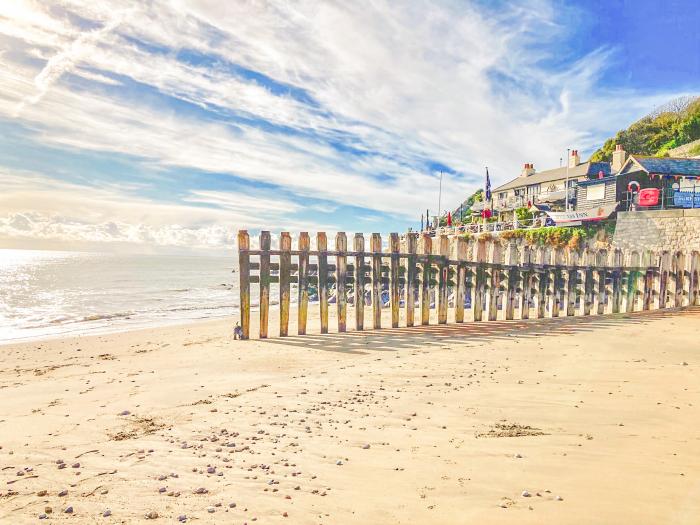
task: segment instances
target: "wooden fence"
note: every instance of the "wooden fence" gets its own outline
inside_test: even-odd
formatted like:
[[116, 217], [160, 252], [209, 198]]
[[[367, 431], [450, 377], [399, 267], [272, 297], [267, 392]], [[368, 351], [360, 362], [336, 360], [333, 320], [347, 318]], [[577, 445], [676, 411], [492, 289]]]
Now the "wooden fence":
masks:
[[403, 320], [404, 326], [429, 325], [433, 316], [437, 323], [504, 320], [630, 312], [700, 304], [699, 282], [700, 254], [639, 252], [624, 253], [620, 250], [578, 250], [505, 244], [487, 239], [471, 240], [443, 235], [433, 238], [426, 234], [390, 234], [386, 251], [379, 234], [372, 234], [367, 248], [363, 234], [354, 234], [350, 251], [346, 233], [335, 234], [335, 249], [329, 250], [326, 233], [318, 232], [314, 251], [308, 233], [299, 233], [296, 251], [289, 233], [280, 233], [278, 249], [272, 249], [270, 232], [262, 231], [259, 238], [259, 249], [251, 249], [248, 232], [242, 229], [238, 235], [241, 325], [244, 339], [250, 338], [251, 284], [259, 284], [259, 338], [268, 337], [272, 284], [278, 284], [280, 336], [288, 336], [292, 285], [296, 284], [297, 334], [306, 335], [309, 302], [318, 303], [321, 334], [329, 331], [329, 303], [336, 303], [337, 331], [348, 331], [348, 310], [354, 310], [354, 330], [365, 330], [365, 307], [371, 308], [372, 329], [382, 328], [382, 310], [390, 309], [391, 326], [397, 328]]

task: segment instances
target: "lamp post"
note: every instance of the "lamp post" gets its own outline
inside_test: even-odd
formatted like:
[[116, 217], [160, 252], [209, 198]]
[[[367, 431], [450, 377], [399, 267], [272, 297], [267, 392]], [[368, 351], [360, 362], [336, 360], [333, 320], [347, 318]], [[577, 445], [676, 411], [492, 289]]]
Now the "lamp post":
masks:
[[438, 211], [437, 210], [438, 218], [438, 227], [440, 226], [441, 208], [441, 198], [442, 184], [443, 172], [441, 169], [440, 173], [439, 190]]
[[566, 160], [567, 158], [566, 170], [565, 193], [565, 209], [568, 213], [569, 209], [569, 175], [570, 153], [570, 148], [567, 148], [567, 153]]

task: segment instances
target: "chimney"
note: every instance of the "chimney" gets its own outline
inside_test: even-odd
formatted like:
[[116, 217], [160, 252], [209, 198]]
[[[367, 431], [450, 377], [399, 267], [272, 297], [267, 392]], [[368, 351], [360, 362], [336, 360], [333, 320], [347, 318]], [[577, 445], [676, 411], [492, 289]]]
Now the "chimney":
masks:
[[619, 172], [622, 168], [624, 164], [627, 159], [627, 152], [623, 148], [621, 144], [616, 144], [615, 149], [613, 153], [612, 158], [611, 168], [613, 173]]
[[572, 168], [580, 164], [580, 159], [579, 155], [578, 150], [572, 150], [570, 154], [570, 156], [568, 160], [568, 168]]
[[527, 177], [534, 174], [535, 172], [534, 165], [531, 163], [525, 163], [522, 171], [521, 174], [522, 177]]

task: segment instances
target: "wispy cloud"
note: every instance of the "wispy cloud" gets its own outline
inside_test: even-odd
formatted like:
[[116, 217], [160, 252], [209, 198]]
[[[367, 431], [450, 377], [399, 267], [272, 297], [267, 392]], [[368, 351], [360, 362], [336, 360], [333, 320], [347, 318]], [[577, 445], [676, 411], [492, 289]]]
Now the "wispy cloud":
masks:
[[[147, 219], [123, 223], [163, 228], [175, 224], [168, 207], [206, 216], [211, 225], [237, 224], [256, 228], [268, 221], [285, 228], [334, 227], [351, 229], [369, 218], [385, 230], [401, 229], [426, 208], [436, 208], [439, 170], [445, 171], [443, 204], [450, 207], [480, 184], [484, 165], [489, 165], [494, 185], [514, 177], [521, 162], [534, 162], [540, 167], [556, 165], [568, 145], [589, 152], [608, 134], [674, 94], [612, 90], [600, 83], [600, 76], [615, 60], [615, 49], [602, 48], [565, 60], [558, 55], [571, 34], [558, 18], [565, 8], [548, 0], [517, 0], [492, 8], [486, 3], [417, 1], [398, 5], [384, 0], [349, 2], [212, 2], [205, 0], [140, 2], [125, 0], [105, 2], [8, 0], [0, 18], [0, 43], [4, 72], [0, 80], [0, 125], [20, 126], [32, 144], [94, 159], [131, 159], [141, 181], [150, 181], [164, 196], [148, 198], [125, 186], [120, 198], [147, 208]], [[13, 213], [37, 212], [52, 217], [50, 199], [38, 199]], [[93, 176], [104, 188], [121, 183], [120, 179], [97, 170]], [[117, 225], [124, 210], [108, 206]], [[109, 223], [111, 218], [91, 209], [100, 219], [89, 224]], [[38, 191], [28, 182], [22, 195]], [[44, 170], [43, 177], [56, 178], [56, 172]]]

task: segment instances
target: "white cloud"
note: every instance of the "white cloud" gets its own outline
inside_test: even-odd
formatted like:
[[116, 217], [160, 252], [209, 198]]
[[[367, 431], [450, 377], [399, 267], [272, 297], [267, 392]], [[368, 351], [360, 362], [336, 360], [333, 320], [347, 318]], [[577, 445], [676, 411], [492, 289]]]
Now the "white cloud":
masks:
[[[138, 156], [151, 167], [178, 167], [232, 174], [247, 180], [281, 185], [301, 198], [289, 201], [183, 188], [184, 198], [171, 208], [206, 215], [212, 238], [221, 239], [214, 226], [232, 219], [253, 228], [267, 221], [295, 225], [300, 199], [320, 198], [327, 203], [308, 206], [327, 215], [344, 204], [390, 214], [402, 221], [437, 203], [437, 174], [427, 169], [427, 161], [438, 161], [461, 173], [444, 177], [443, 204], [453, 206], [472, 190], [488, 163], [494, 186], [516, 175], [522, 162], [534, 162], [538, 168], [554, 167], [568, 146], [591, 151], [605, 136], [676, 93], [643, 94], [600, 87], [599, 76], [611, 63], [614, 50], [600, 49], [554, 71], [542, 65], [556, 53], [557, 43], [567, 37], [567, 29], [557, 23], [557, 5], [545, 0], [526, 0], [502, 4], [498, 11], [470, 3], [417, 1], [399, 5], [383, 0], [348, 2], [222, 2], [207, 0], [89, 2], [85, 0], [5, 0], [0, 21], [0, 35], [24, 45], [27, 61], [2, 56], [4, 71], [0, 84], [0, 118], [13, 119], [35, 131], [37, 143], [70, 149]], [[72, 225], [73, 231], [97, 238], [119, 237], [167, 242], [188, 236], [172, 227], [166, 205], [128, 196], [131, 218], [122, 221], [123, 208], [89, 209], [91, 231]], [[218, 120], [174, 109], [153, 96], [136, 97], [121, 79], [127, 79], [160, 93], [218, 114]], [[289, 134], [232, 119], [231, 115], [242, 115], [297, 132]], [[15, 212], [33, 210], [52, 216], [50, 199], [43, 197]], [[67, 72], [94, 84], [79, 91], [71, 87]], [[91, 22], [89, 27], [75, 26], [63, 12], [72, 12]], [[183, 49], [196, 57], [187, 63], [176, 56]], [[250, 79], [230, 64], [260, 74]], [[309, 104], [294, 92], [307, 93], [319, 106]], [[136, 221], [133, 209], [148, 210]], [[268, 87], [265, 78], [273, 79], [279, 90]], [[36, 57], [45, 57], [46, 62], [37, 67]], [[198, 63], [197, 53], [209, 59]], [[294, 89], [282, 94], [284, 84]]]
[[[214, 204], [221, 207], [210, 207], [164, 203], [132, 196], [114, 189], [98, 189], [57, 181], [32, 173], [10, 173], [0, 171], [0, 183], [4, 190], [0, 195], [0, 239], [23, 239], [40, 248], [49, 242], [80, 248], [84, 243], [126, 243], [164, 247], [201, 248], [229, 248], [234, 245], [237, 230], [247, 228], [257, 229], [273, 227], [297, 231], [314, 229], [315, 225], [286, 219], [283, 215], [284, 209], [294, 209], [295, 203], [279, 200], [272, 203], [273, 208], [266, 208], [267, 199], [243, 195], [233, 198], [227, 194], [218, 195], [213, 192], [193, 192], [190, 199], [194, 203]], [[333, 226], [321, 224], [322, 228], [332, 230]]]

